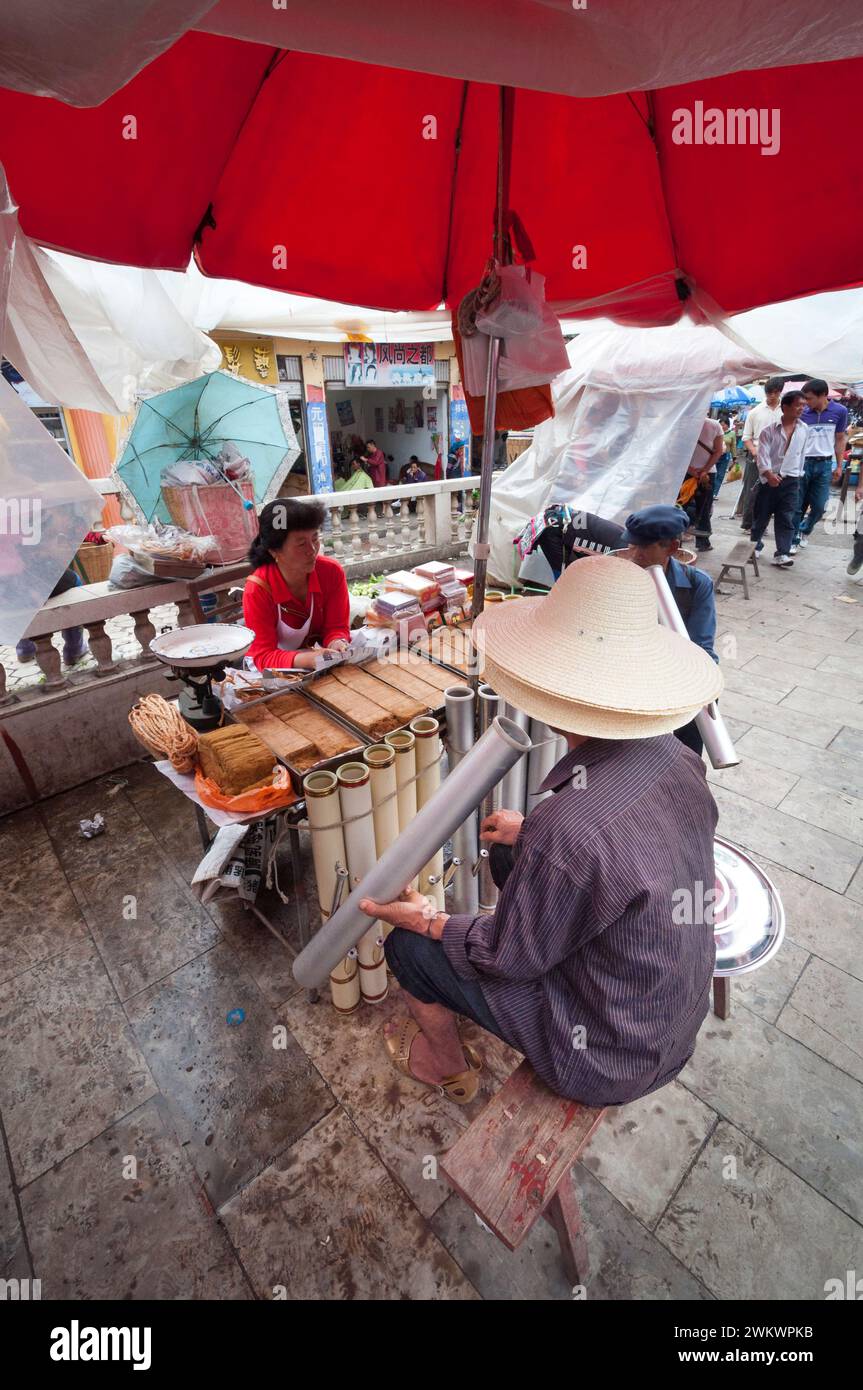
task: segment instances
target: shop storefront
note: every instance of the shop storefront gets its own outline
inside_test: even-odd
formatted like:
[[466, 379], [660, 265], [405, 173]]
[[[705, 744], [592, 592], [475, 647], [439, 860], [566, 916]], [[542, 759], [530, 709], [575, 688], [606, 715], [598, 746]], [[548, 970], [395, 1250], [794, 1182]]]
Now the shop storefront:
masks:
[[465, 468], [469, 471], [470, 438], [468, 421], [452, 342], [418, 344], [357, 342], [339, 344], [282, 339], [266, 340], [232, 339], [221, 343], [226, 368], [246, 378], [276, 387], [286, 397], [301, 453], [281, 493], [330, 492], [339, 470], [349, 462], [352, 448], [373, 438], [388, 459], [388, 479], [397, 483], [400, 470], [414, 454], [433, 479], [435, 466], [455, 441], [465, 442]]

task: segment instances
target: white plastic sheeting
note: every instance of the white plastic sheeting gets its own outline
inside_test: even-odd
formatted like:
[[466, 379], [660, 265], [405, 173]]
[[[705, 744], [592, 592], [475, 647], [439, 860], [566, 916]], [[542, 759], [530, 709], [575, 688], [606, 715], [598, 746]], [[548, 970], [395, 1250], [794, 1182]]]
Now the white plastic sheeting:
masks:
[[[186, 273], [153, 272], [184, 317], [202, 331], [239, 331], [267, 336], [342, 343], [351, 334], [363, 335], [379, 342], [425, 342], [444, 341], [451, 338], [451, 318], [448, 310], [433, 310], [425, 312], [395, 312], [363, 308], [308, 296], [296, 295], [248, 285], [239, 281], [204, 277], [192, 261]], [[63, 264], [74, 261], [74, 257], [52, 253]]]
[[114, 266], [47, 252], [34, 245], [21, 231], [2, 165], [0, 165], [0, 348], [36, 392], [47, 402], [111, 414], [128, 412], [139, 395], [166, 390], [218, 368], [222, 357], [219, 347], [187, 321], [154, 272]]
[[404, 5], [403, 0], [375, 0], [370, 11], [351, 0], [219, 0], [73, 0], [4, 0], [0, 14], [0, 85], [57, 97], [77, 105], [98, 105], [190, 27], [279, 47], [474, 80], [584, 96], [673, 85], [730, 72], [846, 58], [863, 52], [863, 11], [858, 0], [834, 0], [823, 13], [805, 0], [747, 0], [747, 4], [717, 4], [715, 0], [533, 0], [438, 0], [431, 6]]
[[87, 480], [11, 386], [0, 377], [0, 644], [14, 644], [21, 637], [69, 564], [85, 534], [99, 519], [103, 504], [101, 496]]
[[639, 507], [675, 499], [716, 387], [746, 382], [770, 369], [770, 364], [750, 356], [712, 327], [677, 325], [671, 328], [629, 329], [613, 326], [589, 332], [569, 345], [570, 369], [552, 383], [556, 415], [536, 428], [531, 447], [494, 481], [491, 500], [489, 573], [505, 582], [516, 576], [550, 583], [552, 574], [539, 551], [520, 567], [513, 541], [529, 518], [554, 502], [565, 502], [618, 522]]
[[214, 0], [38, 0], [4, 0], [0, 14], [0, 85], [31, 94], [53, 96], [74, 105], [96, 106], [121, 87], [213, 8]]

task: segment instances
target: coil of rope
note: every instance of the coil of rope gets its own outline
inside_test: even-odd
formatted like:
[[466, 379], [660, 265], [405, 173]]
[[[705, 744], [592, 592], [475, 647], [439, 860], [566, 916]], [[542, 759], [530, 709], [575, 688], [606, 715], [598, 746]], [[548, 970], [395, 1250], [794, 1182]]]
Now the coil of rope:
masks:
[[129, 723], [137, 739], [155, 756], [168, 758], [178, 772], [192, 772], [196, 766], [198, 739], [196, 732], [184, 721], [176, 706], [169, 703], [160, 695], [153, 693], [141, 697], [129, 712]]

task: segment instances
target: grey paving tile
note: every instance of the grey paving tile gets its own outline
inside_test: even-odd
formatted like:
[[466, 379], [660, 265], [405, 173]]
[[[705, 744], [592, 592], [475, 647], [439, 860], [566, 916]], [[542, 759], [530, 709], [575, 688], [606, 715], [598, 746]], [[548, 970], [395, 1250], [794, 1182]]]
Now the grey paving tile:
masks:
[[863, 799], [853, 797], [801, 777], [779, 805], [780, 811], [812, 825], [840, 834], [852, 842], [863, 843]]
[[[838, 669], [842, 674], [859, 675], [859, 669], [852, 669], [851, 655], [834, 657], [835, 653], [840, 652], [843, 644], [842, 640], [829, 635], [818, 636], [814, 631], [803, 632], [794, 630], [776, 640], [780, 659], [802, 664], [823, 667], [823, 662], [835, 659], [841, 662], [848, 662], [847, 666], [839, 665]], [[817, 657], [818, 661], [812, 661], [812, 657]]]
[[197, 823], [194, 807], [179, 789], [157, 771], [153, 763], [139, 762], [123, 769], [116, 775], [129, 781], [124, 793], [157, 841], [164, 855], [175, 863], [188, 883], [204, 854]]
[[677, 1081], [636, 1102], [611, 1109], [582, 1155], [581, 1162], [611, 1193], [649, 1229], [653, 1228], [716, 1120], [716, 1114]]
[[11, 979], [65, 949], [75, 940], [87, 936], [86, 925], [47, 836], [43, 842], [30, 842], [4, 860], [0, 869], [3, 890], [0, 896], [0, 982]]
[[[65, 873], [71, 881], [113, 868], [122, 869], [135, 860], [152, 856], [154, 849], [154, 838], [134, 807], [121, 791], [112, 794], [112, 785], [105, 780], [97, 780], [50, 799], [42, 803], [42, 813], [58, 858]], [[103, 815], [106, 830], [90, 840], [80, 835], [80, 820], [94, 818], [97, 813]]]
[[823, 961], [813, 957], [808, 967], [803, 973], [778, 1019], [778, 1027], [863, 1083], [863, 982]]
[[[763, 860], [762, 866], [774, 882], [782, 899], [786, 916], [786, 937], [804, 949], [859, 979], [863, 979], [863, 912], [851, 896], [853, 881], [845, 895], [840, 895], [782, 866]], [[863, 888], [863, 873], [859, 869], [856, 878]]]
[[75, 896], [95, 940], [120, 998], [125, 999], [166, 976], [215, 944], [220, 935], [218, 927], [182, 881], [177, 870], [158, 854], [75, 881]]
[[[171, 1109], [173, 1124], [216, 1206], [220, 1204], [319, 1119], [333, 1104], [332, 1098], [293, 1037], [276, 1031], [276, 1017], [253, 983], [243, 974], [228, 945], [221, 943], [157, 984], [128, 1000], [126, 1007], [136, 1035]], [[228, 1013], [241, 1008], [246, 1018], [235, 1027], [227, 1023]]]
[[0, 1278], [30, 1277], [31, 1272], [13, 1186], [13, 1179], [4, 1144], [0, 1137]]
[[0, 866], [6, 863], [7, 859], [17, 857], [22, 851], [27, 852], [37, 845], [43, 850], [49, 848], [49, 839], [47, 831], [36, 808], [31, 807], [0, 818]]
[[[741, 847], [790, 867], [801, 868], [816, 881], [841, 892], [851, 880], [863, 854], [861, 846], [776, 810], [766, 817], [763, 806], [711, 782], [711, 790], [720, 812], [719, 833]], [[743, 751], [748, 735], [738, 742], [738, 752]]]
[[[781, 700], [780, 711], [788, 709], [815, 718], [820, 722], [828, 722], [852, 729], [863, 730], [863, 705], [837, 694], [803, 688], [796, 688]], [[829, 673], [820, 673], [832, 679]]]
[[732, 1007], [739, 1003], [744, 1005], [753, 1012], [771, 1023], [775, 1023], [809, 958], [809, 952], [788, 939], [788, 935], [775, 956], [764, 965], [747, 974], [732, 977]]
[[777, 807], [798, 780], [796, 775], [747, 757], [735, 766], [727, 769], [714, 770], [708, 766], [707, 776], [709, 782], [770, 807]]
[[757, 726], [768, 729], [777, 729], [794, 737], [800, 741], [818, 748], [826, 748], [836, 736], [842, 727], [841, 722], [815, 718], [786, 710], [786, 703], [779, 705], [750, 697], [733, 690], [726, 690], [721, 697], [721, 707], [725, 715], [752, 726]]
[[245, 1300], [253, 1295], [216, 1215], [201, 1198], [200, 1185], [165, 1122], [164, 1106], [153, 1100], [106, 1131], [31, 1184], [23, 1194], [25, 1219], [43, 1299], [100, 1300]]
[[717, 1129], [657, 1228], [657, 1236], [708, 1288], [716, 1298], [726, 1300], [822, 1300], [827, 1279], [843, 1276], [848, 1268], [859, 1269], [863, 1260], [863, 1232], [857, 1224], [731, 1124], [721, 1123]]
[[[743, 696], [753, 698], [765, 703], [777, 705], [793, 688], [789, 682], [756, 674], [752, 669], [753, 659], [742, 665], [733, 665], [723, 670], [725, 681], [725, 691], [722, 699], [731, 691]], [[757, 662], [763, 658], [754, 658]]]
[[88, 939], [74, 942], [66, 951], [0, 987], [0, 1104], [19, 1187], [29, 1182], [154, 1094], [156, 1088], [93, 943]]
[[471, 1023], [462, 1022], [461, 1036], [475, 1046], [485, 1062], [481, 1092], [469, 1106], [458, 1106], [399, 1074], [390, 1062], [381, 1036], [384, 1023], [407, 1012], [393, 981], [388, 998], [378, 1006], [363, 1005], [350, 1016], [338, 1015], [326, 999], [309, 1006], [304, 994], [298, 994], [278, 1012], [332, 1090], [333, 1094], [424, 1215], [430, 1216], [450, 1192], [443, 1177], [433, 1177], [428, 1159], [437, 1159], [451, 1147], [514, 1068], [519, 1055]]
[[[705, 1289], [634, 1216], [630, 1213], [581, 1164], [574, 1169], [580, 1207], [583, 1214], [590, 1269], [584, 1291], [585, 1301], [671, 1300], [700, 1301], [710, 1298]], [[431, 1225], [486, 1300], [567, 1300], [575, 1295], [564, 1277], [557, 1241], [545, 1220], [539, 1219], [516, 1252], [507, 1251], [495, 1237], [481, 1229], [469, 1207], [455, 1194], [436, 1212]]]
[[773, 729], [751, 728], [741, 738], [741, 744], [737, 751], [743, 756], [751, 756], [758, 760], [853, 796], [859, 793], [860, 770], [856, 760], [831, 749], [814, 749], [786, 733]]
[[259, 1298], [299, 1300], [473, 1300], [478, 1296], [468, 1279], [353, 1125], [339, 1109], [325, 1118], [222, 1208], [220, 1215]]
[[700, 1098], [856, 1220], [863, 1218], [863, 1133], [859, 1122], [863, 1104], [863, 1085], [743, 1007], [738, 1007], [731, 1021], [720, 1022], [710, 1015], [702, 1028], [694, 1054], [679, 1079]]
[[855, 728], [843, 728], [832, 741], [830, 745], [830, 751], [844, 757], [848, 760], [853, 774], [856, 764], [857, 784], [857, 793], [863, 796], [863, 730]]
[[861, 662], [858, 648], [844, 647], [840, 644], [831, 645], [830, 652], [824, 655], [818, 665], [818, 669], [846, 676], [859, 677], [861, 672]]
[[802, 689], [828, 695], [849, 703], [860, 704], [863, 700], [863, 674], [858, 678], [797, 664], [790, 654], [785, 661], [773, 655], [758, 655], [749, 660], [741, 669], [744, 681], [750, 673], [757, 678], [777, 683], [790, 689]]
[[863, 863], [854, 876], [846, 891], [848, 898], [858, 903], [863, 903]]
[[[208, 904], [207, 912], [218, 923], [220, 931], [248, 976], [253, 979], [271, 1007], [276, 1008], [301, 990], [292, 974], [293, 957], [253, 913], [245, 909], [236, 893], [230, 892]], [[260, 892], [256, 905], [291, 943], [297, 944], [293, 905], [284, 905], [272, 894]], [[309, 906], [314, 912], [313, 927], [320, 922], [317, 906], [310, 901]]]

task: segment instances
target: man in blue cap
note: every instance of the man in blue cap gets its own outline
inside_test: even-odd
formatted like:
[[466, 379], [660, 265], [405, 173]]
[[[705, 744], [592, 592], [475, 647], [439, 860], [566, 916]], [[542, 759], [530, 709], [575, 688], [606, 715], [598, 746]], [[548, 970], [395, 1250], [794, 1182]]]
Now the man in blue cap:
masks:
[[[682, 509], [672, 505], [653, 505], [629, 515], [621, 535], [619, 554], [644, 568], [654, 565], [661, 566], [691, 640], [701, 647], [718, 663], [718, 658], [714, 649], [717, 621], [713, 582], [710, 576], [673, 558], [680, 547], [680, 537], [689, 525], [689, 519]], [[694, 721], [676, 731], [676, 736], [700, 755], [702, 748], [702, 741]]]

